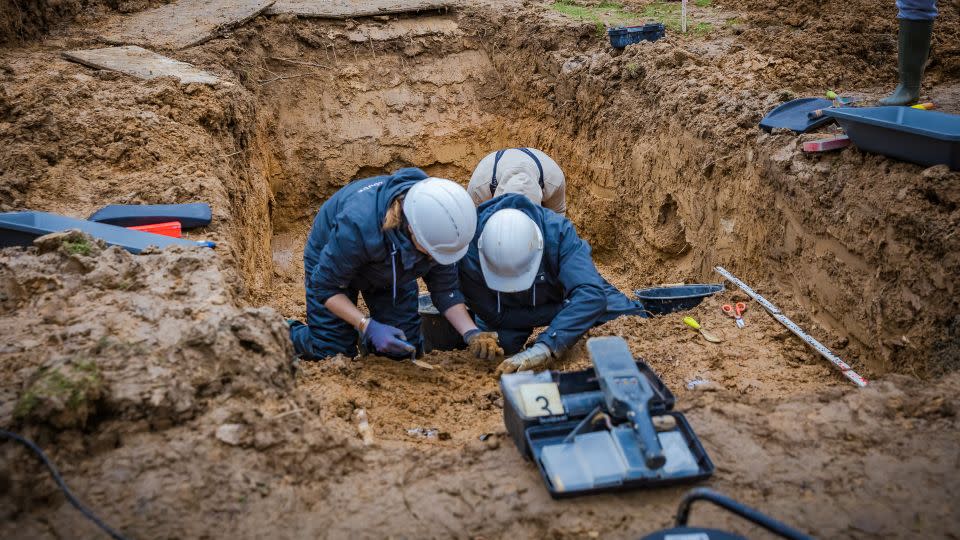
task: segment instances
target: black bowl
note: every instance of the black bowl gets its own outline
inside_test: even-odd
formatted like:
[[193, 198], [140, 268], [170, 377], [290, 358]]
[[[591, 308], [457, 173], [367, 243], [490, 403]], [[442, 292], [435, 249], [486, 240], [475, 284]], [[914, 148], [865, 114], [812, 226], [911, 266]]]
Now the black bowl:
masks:
[[701, 303], [703, 299], [724, 289], [723, 284], [693, 284], [686, 285], [650, 288], [635, 291], [635, 296], [642, 302], [645, 309], [654, 315], [664, 315], [675, 312], [689, 310]]

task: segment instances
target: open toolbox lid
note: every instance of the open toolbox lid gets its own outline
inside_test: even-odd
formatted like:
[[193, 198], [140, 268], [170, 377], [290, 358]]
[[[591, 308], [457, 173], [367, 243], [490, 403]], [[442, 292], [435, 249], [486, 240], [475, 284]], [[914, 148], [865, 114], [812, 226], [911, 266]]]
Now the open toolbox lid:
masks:
[[[538, 425], [581, 420], [604, 400], [594, 368], [584, 370], [569, 372], [547, 371], [538, 373], [522, 372], [503, 375], [500, 380], [500, 387], [504, 400], [504, 422], [511, 437], [521, 453], [527, 457], [532, 457], [525, 434], [526, 430]], [[556, 412], [562, 410], [562, 413], [546, 415], [537, 410], [535, 415], [531, 415], [525, 410], [520, 393], [520, 386], [541, 383], [556, 383], [562, 408], [551, 403], [551, 410]], [[650, 403], [650, 414], [658, 414], [672, 410], [675, 404], [675, 396], [644, 360], [637, 360], [636, 364], [641, 374], [645, 376], [656, 396]]]

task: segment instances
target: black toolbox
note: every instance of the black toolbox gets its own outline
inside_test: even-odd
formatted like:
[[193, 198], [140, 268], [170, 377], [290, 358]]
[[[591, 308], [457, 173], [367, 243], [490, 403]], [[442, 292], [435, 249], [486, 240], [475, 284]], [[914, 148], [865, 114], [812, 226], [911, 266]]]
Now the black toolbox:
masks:
[[[675, 404], [675, 396], [644, 361], [640, 360], [635, 363], [639, 371], [648, 381], [655, 396], [650, 402], [649, 411], [651, 417], [673, 416], [675, 425], [670, 436], [684, 445], [689, 453], [686, 457], [689, 466], [682, 470], [635, 471], [620, 478], [596, 483], [585, 489], [575, 489], [562, 485], [549, 474], [542, 458], [545, 447], [562, 444], [565, 438], [597, 407], [603, 405], [603, 395], [593, 368], [572, 372], [551, 371], [534, 374], [526, 372], [501, 376], [500, 386], [504, 399], [504, 419], [507, 430], [520, 452], [536, 463], [551, 495], [556, 498], [608, 491], [662, 486], [703, 480], [712, 475], [715, 467], [683, 414], [672, 410]], [[519, 388], [526, 384], [556, 382], [564, 413], [545, 416], [527, 416], [519, 399]], [[583, 434], [604, 431], [605, 425], [589, 427]], [[614, 433], [619, 433], [620, 427], [615, 425], [610, 437], [617, 439]], [[624, 341], [623, 349], [629, 354]], [[621, 339], [617, 338], [593, 338], [598, 339]]]

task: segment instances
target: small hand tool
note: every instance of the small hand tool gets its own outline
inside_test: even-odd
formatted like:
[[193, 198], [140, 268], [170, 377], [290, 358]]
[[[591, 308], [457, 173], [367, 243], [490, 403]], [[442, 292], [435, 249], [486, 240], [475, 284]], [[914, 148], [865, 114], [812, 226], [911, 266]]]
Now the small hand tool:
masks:
[[424, 361], [416, 359], [417, 351], [415, 346], [407, 344], [410, 348], [410, 361], [415, 365], [421, 368], [426, 369], [433, 370], [434, 366]]
[[683, 322], [687, 325], [696, 330], [709, 342], [716, 343], [721, 343], [723, 340], [701, 327], [701, 325], [693, 318], [688, 316], [683, 318]]
[[735, 322], [738, 328], [743, 329], [745, 325], [741, 314], [746, 310], [746, 305], [742, 302], [738, 302], [734, 305], [726, 304], [721, 307], [722, 311], [728, 316], [735, 319]]

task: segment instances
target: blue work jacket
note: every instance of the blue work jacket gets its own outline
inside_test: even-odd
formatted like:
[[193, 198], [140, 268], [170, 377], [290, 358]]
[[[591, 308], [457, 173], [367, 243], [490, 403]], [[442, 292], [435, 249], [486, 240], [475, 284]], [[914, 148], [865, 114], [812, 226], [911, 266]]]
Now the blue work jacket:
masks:
[[[607, 312], [607, 294], [623, 296], [602, 278], [593, 263], [589, 244], [578, 236], [571, 222], [561, 215], [533, 203], [527, 197], [517, 194], [504, 194], [478, 206], [478, 229], [466, 255], [459, 263], [460, 285], [468, 305], [489, 328], [524, 329], [548, 326], [536, 339], [558, 354], [571, 346]], [[512, 208], [522, 211], [535, 222], [544, 236], [544, 253], [532, 287], [527, 290], [514, 293], [499, 293], [487, 287], [480, 264], [478, 240], [488, 220], [497, 210]]]
[[392, 289], [395, 301], [397, 285], [423, 278], [431, 294], [433, 303], [441, 313], [464, 300], [459, 288], [456, 265], [440, 265], [416, 249], [405, 226], [385, 231], [381, 230], [385, 215], [392, 201], [409, 190], [415, 183], [428, 177], [422, 170], [415, 168], [403, 168], [388, 176], [381, 176], [354, 181], [341, 189], [322, 205], [314, 221], [304, 250], [305, 280], [309, 308], [311, 300], [322, 304], [334, 295], [352, 290], [361, 291], [380, 291]]

